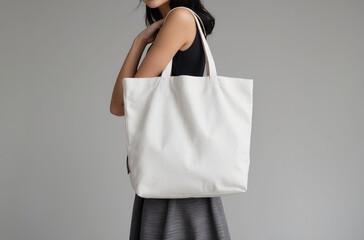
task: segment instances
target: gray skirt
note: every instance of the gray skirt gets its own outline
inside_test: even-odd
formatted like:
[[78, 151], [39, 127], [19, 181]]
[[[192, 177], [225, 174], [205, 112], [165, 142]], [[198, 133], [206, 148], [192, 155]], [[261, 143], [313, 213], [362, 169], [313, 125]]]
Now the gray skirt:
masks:
[[231, 240], [221, 199], [220, 197], [190, 198], [164, 199], [143, 198], [135, 194], [130, 231], [130, 240], [219, 240]]

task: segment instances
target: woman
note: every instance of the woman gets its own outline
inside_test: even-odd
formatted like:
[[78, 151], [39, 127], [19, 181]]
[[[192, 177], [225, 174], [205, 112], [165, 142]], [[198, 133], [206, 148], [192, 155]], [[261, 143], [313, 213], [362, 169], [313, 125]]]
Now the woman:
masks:
[[[215, 19], [208, 13], [199, 0], [142, 0], [146, 5], [146, 23], [151, 24], [135, 38], [118, 76], [113, 92], [110, 108], [111, 113], [118, 116], [124, 116], [122, 78], [131, 77], [135, 78], [160, 76], [169, 61], [173, 58], [172, 67], [172, 76], [185, 75], [203, 76], [205, 64], [205, 56], [201, 39], [195, 20], [191, 12], [184, 8], [170, 9], [180, 6], [188, 7], [198, 14], [202, 20], [207, 35], [211, 33], [214, 27]], [[135, 195], [130, 231], [130, 239], [153, 240], [181, 239], [198, 240], [229, 240], [230, 236], [221, 199], [220, 197], [163, 199], [143, 198]], [[138, 69], [137, 68], [140, 58], [147, 44], [153, 42]]]

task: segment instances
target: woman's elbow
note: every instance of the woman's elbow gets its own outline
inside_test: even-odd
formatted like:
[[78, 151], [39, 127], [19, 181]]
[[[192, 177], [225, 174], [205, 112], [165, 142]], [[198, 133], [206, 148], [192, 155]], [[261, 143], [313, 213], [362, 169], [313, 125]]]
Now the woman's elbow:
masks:
[[124, 104], [122, 104], [122, 105], [118, 107], [113, 105], [112, 103], [110, 106], [110, 111], [113, 115], [120, 116], [124, 116]]

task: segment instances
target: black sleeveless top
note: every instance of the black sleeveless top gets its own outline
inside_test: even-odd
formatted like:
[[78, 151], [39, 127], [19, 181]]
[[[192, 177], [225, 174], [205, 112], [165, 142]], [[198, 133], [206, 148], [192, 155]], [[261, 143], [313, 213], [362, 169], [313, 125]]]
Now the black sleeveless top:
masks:
[[[188, 49], [184, 51], [178, 50], [173, 58], [172, 65], [171, 76], [186, 75], [199, 76], [203, 76], [205, 65], [205, 54], [203, 49], [203, 45], [200, 34], [198, 30], [197, 23], [196, 25], [196, 33], [195, 38], [192, 44]], [[150, 48], [153, 44], [151, 44], [146, 52], [148, 52]], [[161, 76], [161, 72], [158, 76]]]

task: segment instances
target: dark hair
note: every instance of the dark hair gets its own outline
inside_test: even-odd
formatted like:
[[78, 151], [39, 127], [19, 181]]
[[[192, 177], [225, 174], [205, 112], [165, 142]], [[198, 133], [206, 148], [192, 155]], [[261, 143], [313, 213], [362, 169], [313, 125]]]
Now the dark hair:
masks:
[[[170, 0], [170, 6], [171, 10], [172, 8], [181, 6], [189, 8], [195, 12], [201, 19], [202, 21], [207, 35], [211, 34], [213, 29], [215, 25], [215, 19], [204, 7], [200, 0]], [[148, 26], [157, 21], [161, 19], [163, 19], [163, 17], [161, 13], [158, 8], [151, 8], [146, 5], [145, 24]], [[143, 0], [140, 0], [138, 8], [142, 1]]]

